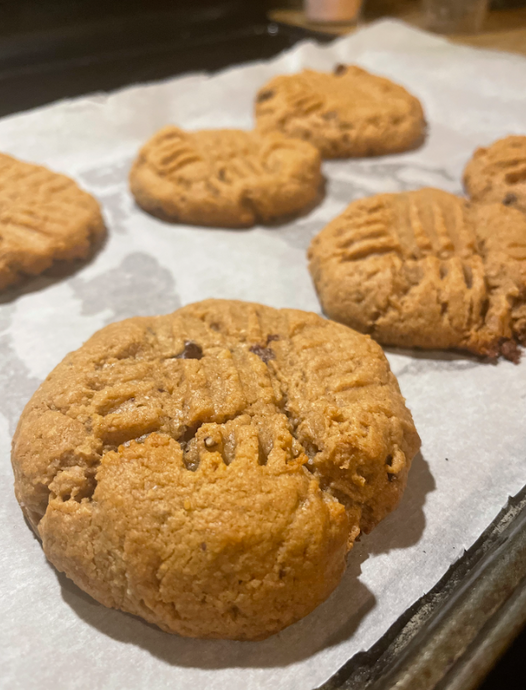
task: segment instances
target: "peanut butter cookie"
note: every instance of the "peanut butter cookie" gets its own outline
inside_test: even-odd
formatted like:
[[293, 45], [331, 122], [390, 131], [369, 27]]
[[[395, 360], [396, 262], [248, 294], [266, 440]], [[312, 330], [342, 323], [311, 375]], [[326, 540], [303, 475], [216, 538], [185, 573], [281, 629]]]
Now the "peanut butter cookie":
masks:
[[276, 132], [267, 136], [239, 130], [211, 130], [195, 132], [186, 132], [174, 126], [168, 126], [156, 133], [142, 149], [130, 172], [130, 187], [137, 202], [145, 211], [169, 221], [217, 227], [249, 227], [258, 222], [266, 224], [275, 222], [308, 209], [321, 197], [322, 181], [319, 152], [307, 142], [289, 140]]
[[79, 188], [74, 181], [63, 175], [52, 172], [43, 167], [23, 162], [4, 154], [0, 154], [0, 290], [17, 283], [26, 277], [41, 274], [56, 263], [86, 258], [105, 235], [105, 228], [99, 205], [93, 197]]
[[263, 132], [280, 131], [288, 136], [309, 141], [317, 147], [324, 158], [338, 158], [383, 155], [409, 150], [421, 144], [425, 136], [426, 123], [420, 101], [403, 88], [387, 79], [373, 75], [356, 66], [337, 65], [332, 74], [306, 70], [297, 74], [275, 77], [259, 91], [256, 100], [256, 114], [258, 129]]
[[405, 487], [408, 470], [421, 441], [381, 348], [370, 338], [310, 313], [240, 302], [209, 300], [180, 309], [171, 315], [130, 319], [105, 327], [63, 361], [42, 384], [24, 410], [14, 438], [12, 454], [16, 494], [25, 514], [37, 531], [48, 559], [100, 603], [139, 615], [169, 632], [198, 637], [258, 639], [273, 634], [309, 613], [335, 589], [345, 568], [345, 555], [361, 531], [368, 532], [396, 506]]
[[331, 317], [373, 337], [379, 342], [389, 345], [426, 348], [458, 348], [494, 358], [500, 353], [512, 360], [518, 360], [517, 341], [524, 343], [526, 339], [526, 218], [518, 211], [499, 204], [479, 205], [437, 189], [422, 189], [398, 194], [383, 194], [353, 202], [344, 213], [333, 221], [313, 240], [309, 249], [310, 269], [324, 311]]
[[526, 136], [509, 136], [495, 142], [488, 148], [478, 148], [464, 170], [464, 185], [467, 192], [473, 201], [486, 203], [499, 202], [526, 213]]

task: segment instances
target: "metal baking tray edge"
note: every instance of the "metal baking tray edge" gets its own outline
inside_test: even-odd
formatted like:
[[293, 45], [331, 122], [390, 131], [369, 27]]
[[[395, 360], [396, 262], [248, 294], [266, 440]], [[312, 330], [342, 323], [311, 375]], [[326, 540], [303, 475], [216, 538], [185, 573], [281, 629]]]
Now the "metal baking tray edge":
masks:
[[526, 623], [526, 486], [515, 496], [510, 498], [506, 506], [470, 549], [463, 554], [431, 591], [416, 602], [370, 650], [356, 655], [317, 690], [472, 690], [476, 688]]

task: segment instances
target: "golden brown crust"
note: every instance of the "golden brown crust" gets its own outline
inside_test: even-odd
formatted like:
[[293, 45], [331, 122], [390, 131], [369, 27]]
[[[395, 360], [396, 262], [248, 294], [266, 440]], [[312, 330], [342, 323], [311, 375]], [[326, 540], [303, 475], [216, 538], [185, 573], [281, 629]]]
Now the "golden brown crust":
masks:
[[144, 145], [130, 172], [130, 188], [137, 202], [145, 211], [169, 221], [219, 227], [249, 227], [258, 222], [267, 224], [301, 212], [312, 206], [320, 197], [322, 182], [319, 151], [305, 142], [289, 140], [277, 133], [266, 136], [239, 130], [208, 130], [196, 132], [186, 132], [174, 126], [169, 126], [160, 130]]
[[167, 631], [189, 636], [258, 639], [274, 633], [310, 612], [335, 588], [345, 567], [345, 554], [361, 530], [368, 531], [395, 507], [404, 489], [409, 466], [421, 442], [381, 348], [369, 338], [310, 313], [239, 302], [211, 300], [191, 305], [167, 316], [129, 319], [102, 329], [54, 370], [25, 407], [14, 438], [12, 455], [17, 499], [40, 535], [48, 559], [100, 602], [139, 615]]
[[306, 140], [315, 145], [324, 158], [337, 158], [381, 155], [409, 150], [421, 144], [425, 138], [426, 123], [420, 102], [402, 87], [386, 79], [371, 74], [356, 66], [337, 65], [332, 75], [307, 69], [298, 74], [275, 77], [258, 92], [255, 109], [258, 129], [263, 132], [280, 131], [288, 136]]
[[526, 218], [519, 212], [499, 204], [473, 205], [458, 197], [437, 189], [423, 189], [412, 192], [378, 195], [354, 202], [313, 240], [309, 249], [310, 270], [324, 310], [331, 318], [371, 335], [379, 342], [402, 347], [440, 348], [458, 348], [494, 358], [500, 353], [515, 361], [519, 355], [514, 341], [524, 342], [526, 337]]
[[464, 170], [464, 185], [467, 192], [473, 201], [487, 203], [499, 202], [526, 213], [526, 136], [509, 136], [495, 142], [487, 148], [478, 148]]
[[42, 167], [23, 162], [4, 154], [0, 154], [0, 290], [17, 283], [25, 277], [37, 275], [47, 270], [56, 262], [69, 261], [86, 258], [105, 235], [105, 228], [99, 205], [93, 197], [79, 188], [73, 180]]

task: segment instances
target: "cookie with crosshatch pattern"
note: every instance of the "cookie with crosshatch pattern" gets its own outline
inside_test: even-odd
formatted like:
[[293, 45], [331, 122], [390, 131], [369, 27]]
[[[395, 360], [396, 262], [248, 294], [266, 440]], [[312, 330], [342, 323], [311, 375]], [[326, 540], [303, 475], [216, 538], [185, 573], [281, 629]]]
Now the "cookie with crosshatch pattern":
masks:
[[509, 136], [495, 142], [486, 148], [478, 148], [466, 166], [464, 173], [464, 185], [468, 194], [473, 201], [485, 203], [499, 202], [526, 213], [526, 136]]
[[464, 199], [440, 190], [428, 188], [399, 194], [382, 194], [355, 201], [313, 239], [309, 249], [310, 271], [324, 310], [329, 317], [370, 335], [380, 343], [393, 346], [468, 350], [478, 355], [494, 358], [501, 354], [516, 362], [519, 356], [518, 343], [526, 343], [526, 217], [518, 211], [499, 204], [472, 204]]
[[225, 300], [206, 300], [164, 316], [133, 318], [103, 328], [55, 368], [25, 407], [14, 438], [12, 454], [16, 495], [24, 512], [40, 536], [48, 560], [101, 603], [141, 616], [168, 632], [195, 637], [263, 639], [308, 614], [336, 588], [345, 568], [345, 556], [360, 533], [369, 531], [396, 506], [404, 490], [410, 464], [421, 442], [382, 349], [370, 338], [311, 313]]
[[87, 258], [103, 239], [106, 231], [98, 202], [88, 193], [80, 189], [72, 179], [51, 171], [44, 167], [24, 162], [0, 152], [0, 289], [16, 284], [29, 277], [39, 275], [55, 265]]
[[307, 142], [289, 139], [278, 133], [266, 135], [238, 130], [208, 130], [189, 132], [174, 126], [167, 126], [155, 134], [143, 147], [130, 172], [130, 186], [137, 203], [146, 211], [168, 221], [219, 227], [249, 227], [257, 223], [274, 223], [301, 213], [308, 209], [322, 197], [322, 180], [319, 151]]
[[255, 110], [258, 130], [264, 133], [277, 132], [310, 142], [318, 148], [324, 158], [337, 158], [371, 156], [390, 154], [413, 149], [423, 142], [426, 129], [424, 114], [419, 100], [401, 86], [389, 80], [372, 74], [357, 66], [337, 65], [332, 74], [307, 69], [297, 74], [276, 76], [260, 89], [257, 95]]

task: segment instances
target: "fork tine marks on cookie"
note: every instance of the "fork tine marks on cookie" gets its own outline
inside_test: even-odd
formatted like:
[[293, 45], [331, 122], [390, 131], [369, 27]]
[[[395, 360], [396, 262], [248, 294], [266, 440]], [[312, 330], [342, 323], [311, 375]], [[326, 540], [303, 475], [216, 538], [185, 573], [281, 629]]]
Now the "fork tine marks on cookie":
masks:
[[20, 161], [0, 153], [0, 236], [2, 240], [2, 259], [0, 263], [0, 289], [13, 285], [27, 277], [44, 272], [58, 262], [87, 258], [106, 231], [99, 206], [94, 198], [82, 190], [69, 178], [52, 172], [42, 167]]
[[317, 146], [325, 158], [351, 157], [377, 155], [402, 151], [419, 146], [425, 135], [425, 120], [421, 105], [417, 99], [400, 86], [355, 66], [342, 66], [341, 70], [334, 73], [325, 73], [308, 70], [295, 74], [278, 76], [262, 87], [256, 98], [255, 109], [258, 130], [266, 133], [274, 131], [282, 132], [293, 138], [307, 140]]
[[[423, 189], [417, 191], [373, 197], [353, 203], [312, 241], [309, 251], [310, 269], [324, 309], [329, 316], [370, 334], [382, 343], [407, 347], [467, 349], [482, 356], [497, 357], [499, 352], [516, 360], [518, 352], [512, 341], [523, 341], [523, 317], [515, 316], [526, 300], [526, 216], [501, 204], [474, 205], [441, 190]], [[385, 209], [385, 225], [398, 243], [381, 240], [352, 240], [362, 238], [364, 209], [373, 208], [376, 215], [380, 206]]]
[[500, 202], [526, 213], [526, 136], [510, 136], [496, 141], [488, 147], [477, 149], [465, 167], [463, 178], [465, 189], [474, 202], [491, 203]]
[[301, 141], [291, 144], [284, 135], [276, 134], [265, 136], [257, 132], [246, 132], [238, 130], [208, 130], [197, 132], [185, 132], [174, 127], [165, 127], [143, 146], [130, 172], [130, 186], [137, 203], [145, 210], [166, 220], [220, 227], [249, 227], [258, 222], [268, 223], [289, 215], [300, 213], [318, 200], [322, 180], [319, 153], [312, 145]]

